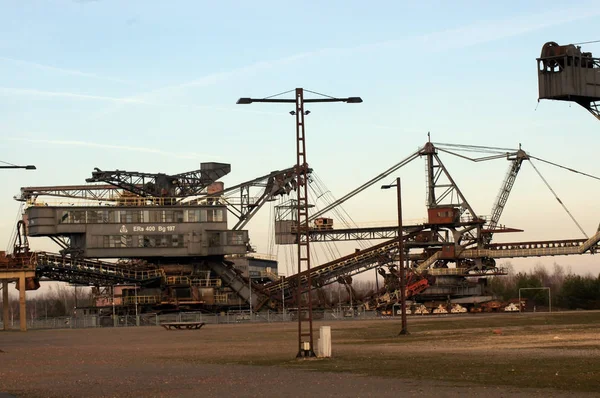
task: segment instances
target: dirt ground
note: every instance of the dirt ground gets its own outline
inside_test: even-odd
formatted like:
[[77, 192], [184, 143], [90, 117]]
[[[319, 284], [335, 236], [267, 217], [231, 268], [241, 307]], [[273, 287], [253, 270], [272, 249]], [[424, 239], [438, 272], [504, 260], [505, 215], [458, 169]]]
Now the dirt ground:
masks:
[[[410, 336], [397, 336], [400, 322], [396, 319], [328, 322], [332, 328], [333, 358], [299, 361], [294, 359], [297, 349], [297, 323], [208, 325], [199, 330], [169, 331], [159, 327], [53, 330], [0, 333], [0, 392], [22, 397], [186, 397], [198, 396], [273, 397], [338, 397], [425, 396], [456, 397], [485, 395], [491, 397], [528, 396], [600, 396], [600, 313], [572, 313], [564, 314], [527, 316], [515, 314], [453, 316], [409, 319]], [[315, 339], [320, 324], [316, 323]]]

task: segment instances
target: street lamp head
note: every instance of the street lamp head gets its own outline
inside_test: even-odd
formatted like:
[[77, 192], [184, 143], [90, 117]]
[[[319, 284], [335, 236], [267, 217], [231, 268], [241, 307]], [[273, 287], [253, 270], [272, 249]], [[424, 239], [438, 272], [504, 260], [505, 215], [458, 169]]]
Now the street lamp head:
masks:
[[24, 167], [26, 168], [24, 169], [29, 170], [36, 170], [36, 166], [34, 165], [28, 165]]
[[350, 97], [345, 101], [348, 103], [362, 103], [363, 101], [361, 97]]
[[239, 98], [236, 104], [250, 104], [252, 103], [252, 99], [250, 98], [244, 97], [246, 98]]
[[383, 185], [382, 184], [381, 189], [389, 189], [395, 186], [396, 185]]

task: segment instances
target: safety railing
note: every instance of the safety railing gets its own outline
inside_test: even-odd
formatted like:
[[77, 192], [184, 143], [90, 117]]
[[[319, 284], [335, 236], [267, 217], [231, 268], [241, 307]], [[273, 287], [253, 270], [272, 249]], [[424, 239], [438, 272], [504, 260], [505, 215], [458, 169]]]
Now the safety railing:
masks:
[[160, 296], [159, 296], [137, 295], [139, 296], [127, 296], [123, 297], [123, 303], [126, 305], [135, 305], [136, 303], [140, 305], [143, 304], [155, 304], [160, 302]]
[[228, 294], [215, 294], [214, 297], [215, 304], [225, 304], [228, 302], [229, 296]]
[[222, 285], [222, 281], [219, 279], [196, 278], [185, 276], [170, 276], [166, 278], [167, 285], [184, 285], [202, 287], [219, 287]]
[[430, 268], [432, 269], [428, 269], [428, 274], [434, 276], [456, 275], [464, 275], [468, 269], [464, 268]]

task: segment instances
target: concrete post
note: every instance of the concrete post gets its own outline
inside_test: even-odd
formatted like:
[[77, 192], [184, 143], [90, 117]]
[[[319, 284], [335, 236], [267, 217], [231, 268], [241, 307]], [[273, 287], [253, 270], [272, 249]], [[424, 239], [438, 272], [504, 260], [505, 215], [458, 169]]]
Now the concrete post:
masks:
[[3, 303], [3, 328], [5, 331], [9, 330], [9, 303], [8, 284], [8, 280], [2, 280]]
[[332, 354], [331, 343], [331, 326], [320, 326], [320, 337], [318, 341], [318, 345], [319, 357], [325, 358], [329, 358]]
[[19, 278], [19, 294], [20, 310], [19, 314], [20, 318], [20, 330], [23, 332], [27, 331], [27, 326], [26, 321], [27, 323], [26, 312], [26, 285], [25, 272]]

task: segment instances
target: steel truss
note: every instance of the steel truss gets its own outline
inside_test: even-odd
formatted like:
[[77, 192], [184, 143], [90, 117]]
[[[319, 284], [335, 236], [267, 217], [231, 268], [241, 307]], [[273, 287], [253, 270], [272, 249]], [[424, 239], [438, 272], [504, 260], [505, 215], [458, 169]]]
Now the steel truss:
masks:
[[201, 169], [174, 175], [168, 175], [161, 173], [153, 174], [149, 173], [114, 170], [116, 171], [103, 171], [96, 168], [91, 177], [85, 180], [90, 183], [105, 182], [125, 190], [142, 197], [166, 197], [179, 198], [193, 196], [200, 194], [202, 190], [230, 172], [231, 168], [230, 164], [218, 163], [201, 163]]

